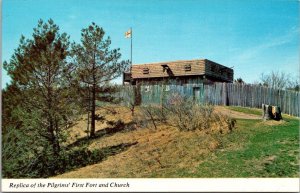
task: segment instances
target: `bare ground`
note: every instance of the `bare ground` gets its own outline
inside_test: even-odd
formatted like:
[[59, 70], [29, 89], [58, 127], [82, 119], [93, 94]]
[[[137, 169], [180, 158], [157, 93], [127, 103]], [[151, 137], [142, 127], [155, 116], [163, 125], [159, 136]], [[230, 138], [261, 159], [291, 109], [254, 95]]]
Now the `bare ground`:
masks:
[[217, 106], [214, 108], [215, 112], [216, 112], [226, 115], [233, 118], [242, 119], [261, 119], [261, 116], [239, 112], [228, 109], [226, 107], [222, 106]]

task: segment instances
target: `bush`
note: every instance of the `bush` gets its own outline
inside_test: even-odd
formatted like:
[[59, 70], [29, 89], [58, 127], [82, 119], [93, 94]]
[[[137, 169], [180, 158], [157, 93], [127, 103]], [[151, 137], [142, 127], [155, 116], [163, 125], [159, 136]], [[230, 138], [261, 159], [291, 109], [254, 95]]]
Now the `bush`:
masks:
[[45, 150], [35, 157], [19, 160], [12, 160], [4, 164], [3, 173], [3, 178], [45, 178], [51, 176], [57, 175], [76, 168], [96, 163], [104, 159], [105, 155], [101, 149], [96, 149], [92, 151], [85, 147], [79, 147], [68, 151], [62, 150], [58, 157], [54, 157], [49, 150]]
[[222, 134], [225, 134], [231, 132], [235, 126], [236, 120], [227, 116], [222, 114], [212, 113], [212, 116], [210, 120], [211, 124], [211, 126], [210, 128], [212, 132], [218, 132]]
[[190, 98], [184, 97], [178, 94], [173, 94], [175, 95], [171, 95], [164, 106], [164, 107], [168, 112], [168, 120], [170, 124], [172, 124], [182, 131], [206, 130], [216, 131], [221, 133], [225, 133], [229, 132], [234, 128], [235, 120], [228, 117], [224, 115], [215, 113], [213, 106], [209, 105], [199, 104]]
[[161, 106], [152, 105], [148, 105], [146, 106], [141, 106], [139, 107], [139, 111], [136, 112], [133, 118], [133, 122], [140, 128], [152, 128], [157, 129], [158, 124], [162, 123], [166, 123], [167, 119], [167, 118], [164, 111], [166, 110]]
[[204, 104], [200, 104], [191, 99], [178, 94], [172, 94], [166, 101], [163, 105], [159, 106], [150, 105], [146, 106], [140, 107], [140, 113], [135, 115], [134, 121], [138, 126], [143, 127], [148, 127], [153, 126], [156, 130], [158, 124], [168, 124], [177, 127], [181, 131], [186, 131], [205, 130], [206, 132], [219, 133], [227, 133], [231, 132], [235, 125], [236, 120], [229, 117], [225, 115], [216, 113], [213, 106]]

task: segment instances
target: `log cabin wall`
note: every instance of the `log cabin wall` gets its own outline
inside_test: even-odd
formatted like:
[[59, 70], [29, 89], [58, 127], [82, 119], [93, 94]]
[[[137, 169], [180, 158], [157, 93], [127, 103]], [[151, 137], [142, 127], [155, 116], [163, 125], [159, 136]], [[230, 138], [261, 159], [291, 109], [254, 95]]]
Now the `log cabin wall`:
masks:
[[[223, 82], [233, 82], [233, 78], [234, 72], [233, 74], [233, 69], [227, 67], [212, 61], [206, 59], [205, 62], [205, 74], [213, 79], [219, 80], [223, 80]], [[220, 82], [222, 81], [218, 81], [216, 82]]]
[[196, 84], [203, 83], [206, 81], [204, 77], [202, 76], [186, 76], [184, 77], [172, 77], [154, 78], [150, 78], [144, 79], [146, 78], [140, 79], [136, 79], [136, 84], [147, 85], [175, 85], [192, 84]]
[[164, 62], [133, 65], [131, 69], [131, 75], [132, 85], [137, 83], [153, 85], [154, 84], [160, 84], [163, 82], [169, 84], [177, 84], [181, 85], [183, 84], [204, 83], [211, 84], [215, 82], [233, 82], [233, 70], [229, 68], [209, 60], [205, 59], [199, 59], [197, 60], [184, 60], [169, 62]]
[[[132, 74], [132, 79], [148, 78], [167, 77], [187, 76], [196, 75], [204, 75], [205, 73], [205, 61], [203, 60], [181, 60], [183, 61], [165, 62], [146, 64], [133, 65], [131, 70]], [[162, 64], [163, 65], [167, 65], [171, 71], [171, 75], [167, 70], [163, 70]], [[185, 66], [190, 66], [190, 70], [185, 70]], [[149, 73], [145, 73], [144, 69], [149, 69]]]

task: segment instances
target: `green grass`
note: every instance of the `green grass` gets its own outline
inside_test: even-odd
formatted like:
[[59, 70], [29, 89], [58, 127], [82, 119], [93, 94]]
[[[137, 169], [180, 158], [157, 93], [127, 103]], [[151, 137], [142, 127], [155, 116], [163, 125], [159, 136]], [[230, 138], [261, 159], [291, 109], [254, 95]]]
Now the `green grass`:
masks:
[[[182, 170], [177, 171], [177, 175], [181, 177], [299, 177], [299, 120], [290, 118], [286, 118], [284, 123], [271, 126], [259, 120], [245, 120], [241, 119], [237, 120], [237, 127], [234, 132], [221, 138], [222, 146], [212, 154], [205, 158], [201, 164], [194, 170]], [[250, 110], [245, 108], [244, 112]]]

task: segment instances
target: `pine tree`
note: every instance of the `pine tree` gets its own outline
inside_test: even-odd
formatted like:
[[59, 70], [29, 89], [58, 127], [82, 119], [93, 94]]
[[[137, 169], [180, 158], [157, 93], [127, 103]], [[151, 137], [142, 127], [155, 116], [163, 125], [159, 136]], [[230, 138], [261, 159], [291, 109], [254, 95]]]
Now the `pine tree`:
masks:
[[[16, 87], [17, 93], [22, 99], [16, 108], [11, 108], [15, 117], [21, 122], [22, 132], [25, 136], [29, 145], [32, 151], [31, 153], [37, 157], [42, 158], [38, 161], [52, 159], [53, 162], [59, 157], [61, 149], [61, 144], [66, 138], [66, 131], [72, 124], [75, 119], [78, 112], [77, 107], [77, 99], [73, 79], [75, 71], [74, 65], [71, 64], [68, 59], [70, 46], [69, 39], [66, 33], [59, 34], [59, 28], [51, 19], [47, 22], [39, 21], [37, 27], [35, 28], [31, 39], [26, 39], [22, 35], [19, 46], [15, 51], [11, 59], [8, 63], [4, 61], [4, 67], [12, 79], [12, 84]], [[47, 165], [45, 162], [43, 167], [48, 167], [47, 170], [55, 171], [55, 166], [54, 162]]]
[[72, 49], [74, 58], [78, 66], [78, 71], [77, 71], [80, 82], [80, 87], [82, 88], [84, 97], [86, 100], [88, 115], [91, 114], [90, 129], [90, 137], [95, 137], [95, 122], [97, 118], [96, 112], [97, 102], [99, 100], [112, 100], [109, 94], [110, 93], [114, 92], [114, 88], [110, 86], [109, 82], [117, 77], [121, 75], [121, 74], [128, 65], [130, 61], [120, 61], [121, 56], [120, 49], [110, 49], [111, 42], [110, 37], [104, 39], [105, 34], [104, 29], [93, 23], [86, 28], [82, 29], [81, 38], [81, 44], [73, 44]]

